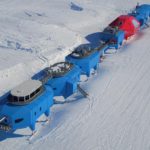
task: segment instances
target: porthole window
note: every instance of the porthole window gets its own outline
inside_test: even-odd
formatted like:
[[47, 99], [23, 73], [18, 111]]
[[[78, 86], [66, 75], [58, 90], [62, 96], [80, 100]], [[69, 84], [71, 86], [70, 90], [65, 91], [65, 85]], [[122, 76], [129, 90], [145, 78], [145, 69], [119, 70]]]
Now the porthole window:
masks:
[[36, 117], [36, 112], [34, 114]]
[[15, 123], [19, 123], [23, 121], [23, 118], [19, 118], [15, 120]]
[[40, 112], [42, 110], [41, 106], [40, 108]]

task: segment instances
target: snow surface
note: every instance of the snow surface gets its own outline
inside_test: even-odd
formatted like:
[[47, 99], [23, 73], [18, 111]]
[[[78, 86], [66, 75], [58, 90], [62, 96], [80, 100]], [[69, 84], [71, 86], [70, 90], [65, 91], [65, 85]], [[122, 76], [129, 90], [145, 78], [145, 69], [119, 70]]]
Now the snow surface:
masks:
[[[90, 99], [85, 99], [78, 92], [67, 100], [74, 100], [74, 102], [61, 105], [56, 105], [52, 107], [51, 118], [51, 122], [44, 125], [44, 122], [38, 123], [36, 128], [40, 130], [30, 143], [26, 140], [31, 134], [29, 129], [18, 130], [13, 134], [0, 132], [0, 150], [8, 150], [13, 149], [18, 150], [22, 150], [26, 149], [31, 150], [35, 149], [38, 150], [44, 149], [45, 150], [110, 150], [149, 150], [150, 148], [150, 95], [150, 50], [149, 46], [150, 30], [147, 28], [131, 39], [116, 53], [106, 56], [106, 58], [100, 65], [97, 74], [92, 76], [87, 82], [82, 82], [81, 86], [90, 94]], [[99, 39], [98, 32], [103, 30], [114, 18], [121, 14], [125, 13], [136, 5], [136, 0], [98, 0], [72, 0], [26, 0], [22, 1], [18, 0], [1, 0], [0, 3], [0, 95], [4, 94], [17, 85], [32, 77], [36, 73], [42, 69], [56, 62], [64, 60], [64, 57], [71, 52], [74, 47], [82, 43], [90, 43], [95, 44]], [[149, 0], [139, 0], [139, 2], [145, 3], [149, 3]], [[42, 116], [41, 120], [45, 119]]]

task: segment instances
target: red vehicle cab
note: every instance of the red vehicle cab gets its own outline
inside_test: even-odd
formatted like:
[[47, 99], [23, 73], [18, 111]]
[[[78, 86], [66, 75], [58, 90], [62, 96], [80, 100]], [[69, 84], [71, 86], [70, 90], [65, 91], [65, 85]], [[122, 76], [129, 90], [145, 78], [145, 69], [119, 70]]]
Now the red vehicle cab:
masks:
[[127, 39], [131, 36], [135, 34], [135, 33], [139, 31], [140, 27], [140, 23], [132, 16], [124, 15], [122, 15], [120, 16], [110, 24], [108, 25], [113, 28], [117, 28], [125, 32], [125, 39]]

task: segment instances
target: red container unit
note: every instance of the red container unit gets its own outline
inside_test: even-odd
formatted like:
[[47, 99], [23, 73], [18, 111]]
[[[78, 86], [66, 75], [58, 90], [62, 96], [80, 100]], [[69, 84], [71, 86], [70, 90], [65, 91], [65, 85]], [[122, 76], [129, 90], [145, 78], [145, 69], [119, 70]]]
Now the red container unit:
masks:
[[117, 28], [125, 32], [125, 39], [127, 39], [131, 36], [135, 34], [140, 30], [140, 25], [139, 21], [138, 21], [132, 16], [124, 15], [119, 16], [117, 19], [116, 19], [110, 24], [108, 25], [113, 28]]

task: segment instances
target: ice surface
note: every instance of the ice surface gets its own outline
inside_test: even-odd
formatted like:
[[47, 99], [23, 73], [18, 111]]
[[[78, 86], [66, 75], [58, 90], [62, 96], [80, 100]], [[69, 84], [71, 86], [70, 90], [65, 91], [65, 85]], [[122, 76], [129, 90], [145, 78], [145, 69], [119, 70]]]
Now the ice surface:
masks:
[[[150, 50], [149, 46], [150, 30], [146, 29], [137, 36], [131, 39], [115, 54], [107, 55], [105, 60], [100, 65], [97, 74], [89, 78], [88, 82], [84, 82], [80, 85], [90, 94], [90, 99], [85, 99], [78, 93], [72, 96], [69, 100], [76, 100], [72, 103], [68, 103], [63, 105], [56, 105], [52, 107], [51, 118], [51, 123], [44, 126], [44, 123], [37, 123], [37, 129], [40, 130], [32, 144], [26, 140], [31, 133], [29, 129], [18, 130], [13, 134], [0, 132], [0, 150], [8, 150], [12, 149], [19, 150], [42, 150], [40, 149], [49, 150], [118, 150], [146, 150], [150, 149], [150, 116], [150, 66]], [[97, 41], [97, 33], [102, 30], [117, 16], [125, 13], [136, 5], [137, 1], [133, 0], [98, 0], [76, 0], [72, 1], [68, 0], [26, 0], [22, 1], [18, 0], [1, 0], [0, 3], [0, 95], [2, 95], [17, 85], [23, 82], [44, 68], [59, 61], [63, 61], [65, 56], [71, 52], [73, 48], [82, 43], [92, 42]], [[69, 8], [71, 2], [84, 9], [81, 11], [75, 11]], [[145, 3], [149, 3], [149, 0], [139, 0], [139, 2]]]

